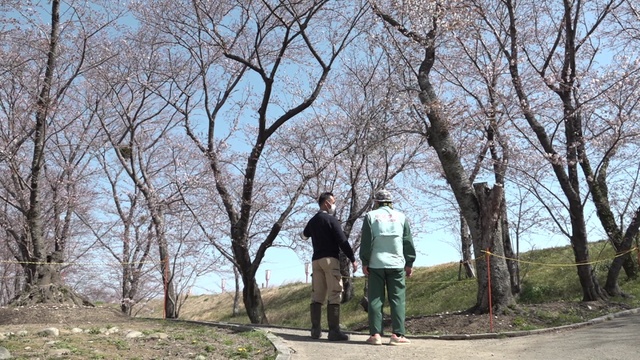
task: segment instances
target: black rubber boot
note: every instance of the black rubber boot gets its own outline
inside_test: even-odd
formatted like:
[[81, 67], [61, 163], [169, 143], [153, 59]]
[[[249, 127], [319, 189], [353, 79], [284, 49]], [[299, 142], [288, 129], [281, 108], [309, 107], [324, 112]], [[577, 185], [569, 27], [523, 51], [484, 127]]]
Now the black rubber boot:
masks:
[[340, 330], [340, 304], [329, 304], [327, 308], [327, 318], [329, 327], [328, 338], [329, 341], [345, 341], [349, 340], [349, 336]]
[[313, 302], [310, 306], [311, 330], [311, 338], [315, 339], [319, 339], [322, 335], [321, 322], [321, 318], [322, 304], [320, 303]]

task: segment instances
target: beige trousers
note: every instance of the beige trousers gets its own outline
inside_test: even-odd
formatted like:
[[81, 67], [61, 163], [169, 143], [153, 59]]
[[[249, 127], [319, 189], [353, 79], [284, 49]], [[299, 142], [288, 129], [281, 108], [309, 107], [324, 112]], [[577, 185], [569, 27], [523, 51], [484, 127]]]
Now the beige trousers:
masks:
[[340, 265], [338, 259], [331, 257], [328, 257], [312, 261], [312, 288], [311, 301], [318, 303], [323, 304], [328, 296], [328, 304], [340, 304], [343, 287], [342, 277], [340, 271]]

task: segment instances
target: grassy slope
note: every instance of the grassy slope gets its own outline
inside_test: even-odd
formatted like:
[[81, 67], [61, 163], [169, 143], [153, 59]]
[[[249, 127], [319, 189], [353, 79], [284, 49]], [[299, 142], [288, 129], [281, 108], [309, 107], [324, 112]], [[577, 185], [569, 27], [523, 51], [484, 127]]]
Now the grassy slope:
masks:
[[[570, 247], [565, 247], [531, 251], [520, 255], [520, 273], [522, 280], [522, 292], [518, 301], [522, 303], [540, 303], [556, 301], [580, 301], [582, 294], [573, 260], [573, 254]], [[415, 268], [413, 277], [407, 281], [407, 316], [426, 315], [465, 310], [469, 308], [475, 303], [476, 291], [475, 279], [458, 281], [459, 263], [450, 263], [425, 268]], [[295, 283], [275, 288], [263, 289], [262, 294], [268, 319], [270, 324], [305, 328], [309, 326], [308, 314], [309, 308], [310, 284]], [[192, 296], [187, 300], [180, 313], [183, 319], [245, 323], [250, 322], [241, 307], [242, 316], [232, 317], [233, 292], [224, 294]], [[358, 303], [363, 293], [364, 278], [355, 278], [356, 297], [342, 306], [341, 323], [348, 328], [366, 322], [366, 314]], [[611, 246], [604, 241], [591, 244], [590, 254], [600, 282], [604, 284], [607, 270], [613, 256]], [[620, 277], [620, 287], [635, 298], [616, 298], [611, 300], [630, 304], [635, 307], [640, 306], [640, 280], [627, 280], [623, 270]], [[636, 258], [637, 252], [633, 252], [632, 257]]]

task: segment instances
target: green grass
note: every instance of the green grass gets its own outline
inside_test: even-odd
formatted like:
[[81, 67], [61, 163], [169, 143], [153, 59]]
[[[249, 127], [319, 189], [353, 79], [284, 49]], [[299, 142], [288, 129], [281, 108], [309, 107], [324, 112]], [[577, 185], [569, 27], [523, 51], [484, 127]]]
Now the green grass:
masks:
[[[559, 301], [572, 301], [579, 302], [583, 297], [577, 274], [577, 270], [573, 263], [573, 253], [570, 246], [531, 251], [520, 255], [520, 271], [522, 291], [518, 298], [519, 303], [536, 304]], [[467, 310], [475, 304], [477, 284], [475, 279], [467, 279], [459, 280], [459, 263], [448, 263], [430, 267], [416, 268], [412, 277], [407, 280], [407, 316], [430, 315]], [[275, 288], [262, 289], [262, 296], [269, 324], [304, 328], [309, 328], [310, 284], [294, 283]], [[245, 313], [240, 300], [240, 316], [232, 316], [233, 293], [193, 296], [188, 299], [181, 313], [181, 318], [197, 320], [242, 323], [250, 323]], [[366, 323], [367, 315], [358, 303], [363, 294], [364, 278], [360, 277], [354, 279], [355, 298], [342, 305], [341, 323], [348, 328], [353, 328]], [[590, 251], [592, 266], [601, 285], [605, 283], [608, 268], [614, 256], [614, 252], [607, 242], [602, 241], [590, 244]], [[634, 307], [640, 307], [640, 279], [627, 279], [623, 269], [619, 278], [620, 288], [633, 298], [611, 297], [611, 301], [626, 303]], [[567, 314], [557, 321], [566, 322], [571, 320], [571, 314]], [[637, 262], [637, 252], [632, 252], [632, 258]], [[526, 319], [522, 319], [522, 327], [527, 328]], [[239, 358], [243, 356], [241, 352], [233, 355]], [[323, 319], [323, 327], [327, 326], [326, 319]], [[555, 313], [548, 315], [558, 317]]]
[[129, 343], [125, 340], [121, 339], [109, 339], [109, 341], [108, 342], [112, 344], [116, 349], [121, 350], [128, 350], [130, 347]]

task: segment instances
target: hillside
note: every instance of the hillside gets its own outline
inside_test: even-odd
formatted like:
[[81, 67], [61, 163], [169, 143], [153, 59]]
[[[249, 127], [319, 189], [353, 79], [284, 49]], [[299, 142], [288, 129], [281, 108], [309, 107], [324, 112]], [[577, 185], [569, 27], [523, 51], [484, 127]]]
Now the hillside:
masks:
[[[628, 280], [621, 273], [620, 286], [630, 297], [612, 298], [605, 302], [591, 303], [581, 302], [581, 292], [575, 268], [572, 264], [573, 255], [569, 247], [530, 251], [520, 256], [521, 292], [516, 306], [502, 314], [495, 314], [492, 322], [488, 315], [474, 315], [464, 312], [475, 303], [476, 283], [474, 279], [459, 279], [459, 263], [451, 263], [415, 269], [414, 276], [407, 281], [407, 330], [412, 334], [445, 334], [498, 332], [535, 329], [577, 323], [604, 315], [639, 306], [640, 283], [636, 280]], [[300, 328], [310, 327], [308, 311], [311, 284], [295, 283], [278, 287], [263, 289], [262, 294], [269, 323], [273, 325]], [[249, 323], [243, 308], [239, 317], [232, 316], [233, 293], [192, 296], [187, 299], [180, 313], [183, 319], [220, 322]], [[355, 278], [356, 297], [342, 306], [342, 325], [351, 331], [366, 331], [367, 315], [359, 304], [365, 278]], [[603, 283], [608, 266], [613, 258], [613, 252], [607, 242], [598, 242], [591, 245], [594, 269]], [[151, 316], [163, 313], [158, 309], [152, 313], [142, 312], [140, 316]], [[385, 314], [390, 310], [386, 305]], [[326, 328], [326, 320], [322, 327]]]

